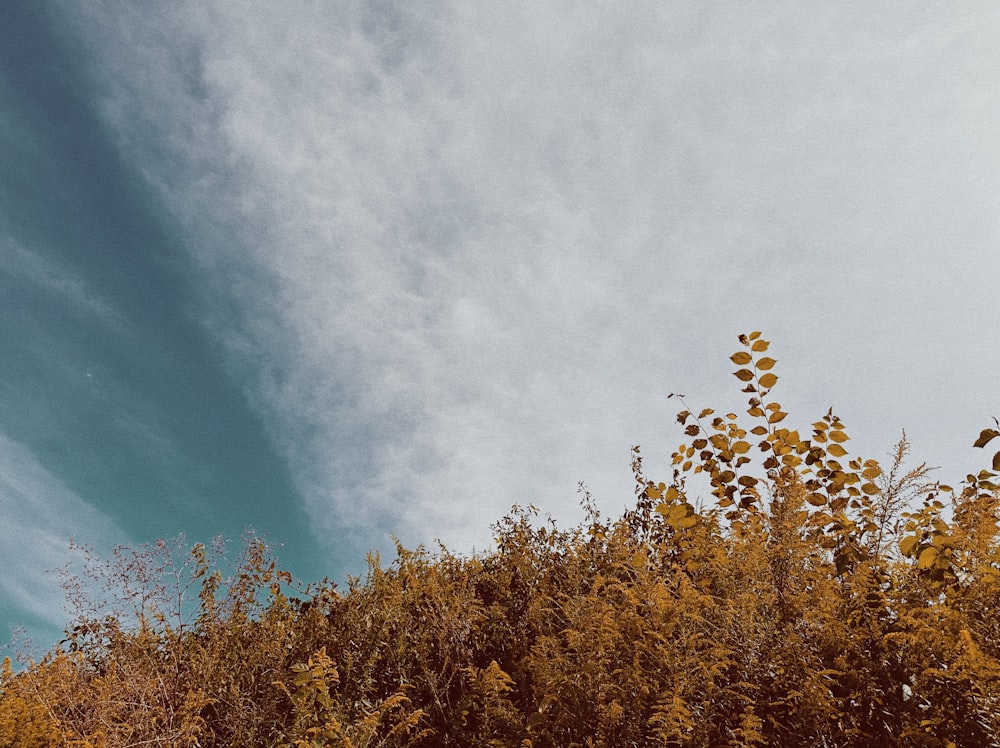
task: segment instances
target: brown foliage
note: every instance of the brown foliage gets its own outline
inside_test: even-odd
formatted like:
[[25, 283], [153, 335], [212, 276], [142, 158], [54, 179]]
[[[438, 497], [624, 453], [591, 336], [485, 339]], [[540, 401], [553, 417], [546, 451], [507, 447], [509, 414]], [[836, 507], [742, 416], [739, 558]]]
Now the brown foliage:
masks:
[[[687, 439], [674, 454], [670, 484], [646, 479], [638, 447], [634, 450], [635, 506], [613, 522], [604, 520], [585, 495], [587, 520], [568, 531], [538, 520], [534, 509], [516, 508], [496, 525], [496, 550], [473, 557], [399, 547], [391, 565], [370, 557], [367, 575], [341, 590], [328, 581], [303, 588], [277, 567], [265, 543], [250, 537], [236, 566], [224, 569], [221, 548], [164, 543], [118, 551], [107, 565], [90, 555], [87, 570], [110, 596], [97, 604], [87, 593], [95, 584], [69, 584], [78, 613], [61, 646], [17, 674], [6, 665], [0, 681], [0, 746], [537, 746], [987, 746], [1000, 744], [1000, 496], [993, 471], [970, 475], [958, 491], [931, 481], [925, 466], [907, 469], [905, 436], [887, 472], [877, 462], [848, 456], [846, 427], [831, 411], [801, 432], [785, 425], [787, 414], [769, 396], [777, 381], [767, 342], [752, 332], [732, 359], [747, 399], [746, 417], [684, 410], [677, 417]], [[701, 484], [709, 506], [691, 500], [689, 485]]]

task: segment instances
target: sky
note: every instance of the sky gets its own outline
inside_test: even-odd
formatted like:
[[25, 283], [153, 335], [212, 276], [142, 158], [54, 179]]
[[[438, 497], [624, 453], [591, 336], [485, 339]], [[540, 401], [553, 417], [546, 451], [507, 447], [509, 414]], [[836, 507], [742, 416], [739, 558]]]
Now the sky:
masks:
[[191, 543], [253, 530], [274, 540], [281, 563], [306, 581], [361, 572], [369, 549], [392, 556], [393, 539], [467, 553], [491, 548], [493, 524], [515, 504], [533, 504], [565, 526], [580, 520], [581, 481], [607, 516], [618, 514], [632, 502], [631, 446], [641, 445], [649, 477], [669, 479], [670, 453], [683, 439], [670, 393], [684, 393], [689, 407], [745, 408], [730, 360], [740, 332], [763, 330], [781, 380], [772, 393], [803, 429], [832, 407], [847, 425], [853, 454], [884, 459], [906, 429], [913, 461], [936, 464], [940, 481], [955, 483], [989, 463], [971, 443], [1000, 411], [1000, 6], [992, 2], [799, 3], [358, 1], [332, 2], [25, 0], [0, 9], [0, 513], [0, 621], [54, 640], [68, 618], [55, 569], [73, 560], [70, 539], [98, 551], [185, 534]]

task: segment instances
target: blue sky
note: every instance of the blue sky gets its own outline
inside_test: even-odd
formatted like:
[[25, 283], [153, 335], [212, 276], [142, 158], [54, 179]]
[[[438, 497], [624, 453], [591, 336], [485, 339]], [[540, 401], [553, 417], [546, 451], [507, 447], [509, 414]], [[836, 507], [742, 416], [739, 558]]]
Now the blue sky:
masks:
[[983, 463], [971, 442], [999, 411], [1000, 248], [1000, 9], [993, 2], [852, 4], [558, 3], [71, 2], [9, 2], [0, 13], [0, 400], [1, 616], [40, 632], [56, 632], [65, 619], [56, 578], [44, 571], [66, 563], [70, 537], [101, 549], [186, 533], [192, 542], [253, 527], [278, 542], [283, 563], [307, 579], [359, 571], [367, 549], [440, 540], [458, 551], [489, 546], [490, 525], [514, 503], [533, 503], [566, 523], [579, 517], [577, 483], [585, 480], [602, 510], [615, 514], [631, 500], [630, 447], [641, 443], [651, 475], [668, 476], [669, 452], [682, 440], [667, 393], [684, 391], [691, 405], [735, 409], [742, 403], [727, 362], [739, 332], [760, 328], [772, 341], [782, 381], [774, 393], [803, 426], [833, 407], [847, 423], [855, 453], [882, 458], [906, 428], [916, 460], [942, 465], [938, 477], [952, 483]]

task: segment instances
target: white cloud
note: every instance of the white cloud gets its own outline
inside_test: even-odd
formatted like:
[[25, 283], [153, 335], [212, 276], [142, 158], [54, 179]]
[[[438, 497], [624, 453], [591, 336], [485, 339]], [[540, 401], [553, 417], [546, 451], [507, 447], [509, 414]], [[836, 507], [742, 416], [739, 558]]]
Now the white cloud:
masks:
[[105, 326], [119, 328], [125, 325], [120, 315], [80, 279], [40, 253], [31, 251], [9, 236], [0, 235], [0, 250], [3, 254], [5, 272], [16, 278], [19, 284], [30, 284], [38, 286], [43, 293], [51, 295], [75, 310], [95, 319]]
[[389, 529], [405, 538], [484, 543], [488, 524], [515, 501], [535, 501], [562, 517], [576, 500], [575, 481], [585, 479], [610, 510], [629, 498], [628, 447], [642, 441], [654, 466], [679, 439], [665, 393], [677, 389], [708, 405], [730, 391], [724, 362], [737, 332], [759, 326], [777, 341], [789, 395], [810, 419], [835, 404], [871, 449], [884, 450], [905, 425], [929, 457], [955, 455], [984, 409], [996, 408], [997, 326], [999, 149], [991, 126], [1000, 116], [1000, 66], [994, 53], [1000, 18], [993, 4], [924, 10], [833, 7], [820, 10], [783, 3], [714, 10], [702, 4], [578, 5], [242, 4], [198, 2], [159, 10], [157, 20], [111, 2], [90, 18], [116, 18], [120, 26], [90, 34], [122, 34], [132, 49], [117, 63], [120, 88], [108, 98], [108, 114], [137, 158], [165, 146], [171, 158], [150, 162], [149, 174], [189, 227], [202, 263], [239, 307], [239, 315], [213, 321], [238, 358], [258, 371], [253, 392], [286, 454], [319, 531]]
[[0, 525], [0, 563], [5, 569], [17, 571], [0, 576], [0, 592], [8, 604], [38, 619], [58, 632], [68, 621], [59, 576], [54, 572], [75, 560], [69, 546], [71, 538], [79, 543], [108, 546], [123, 539], [123, 535], [111, 520], [72, 493], [37, 461], [30, 451], [0, 432], [0, 511], [5, 519]]

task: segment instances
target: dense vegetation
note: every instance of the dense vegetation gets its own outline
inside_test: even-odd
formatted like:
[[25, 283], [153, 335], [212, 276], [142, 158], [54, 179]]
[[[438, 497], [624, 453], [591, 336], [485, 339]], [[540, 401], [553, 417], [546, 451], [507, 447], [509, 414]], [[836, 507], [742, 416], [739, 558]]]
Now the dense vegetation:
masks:
[[[766, 340], [752, 332], [732, 358], [748, 399], [746, 415], [682, 411], [677, 418], [687, 439], [675, 452], [669, 484], [646, 479], [637, 447], [633, 465], [637, 488], [634, 506], [614, 521], [602, 518], [585, 495], [586, 521], [570, 530], [536, 518], [534, 509], [516, 509], [496, 524], [496, 550], [473, 557], [401, 548], [391, 565], [371, 557], [366, 575], [339, 589], [329, 581], [301, 587], [277, 567], [265, 543], [250, 537], [234, 564], [223, 563], [223, 547], [166, 543], [120, 549], [105, 563], [90, 554], [87, 573], [67, 585], [78, 613], [60, 646], [16, 672], [7, 663], [0, 684], [0, 746], [674, 746], [987, 746], [1000, 744], [1000, 549], [997, 545], [1000, 459], [955, 490], [931, 481], [926, 467], [904, 468], [905, 441], [899, 444], [893, 466], [848, 457], [845, 426], [831, 411], [801, 432], [786, 426], [786, 413], [769, 396], [776, 379]], [[986, 428], [975, 445], [984, 446], [1000, 432]], [[695, 483], [706, 500], [695, 501]]]

